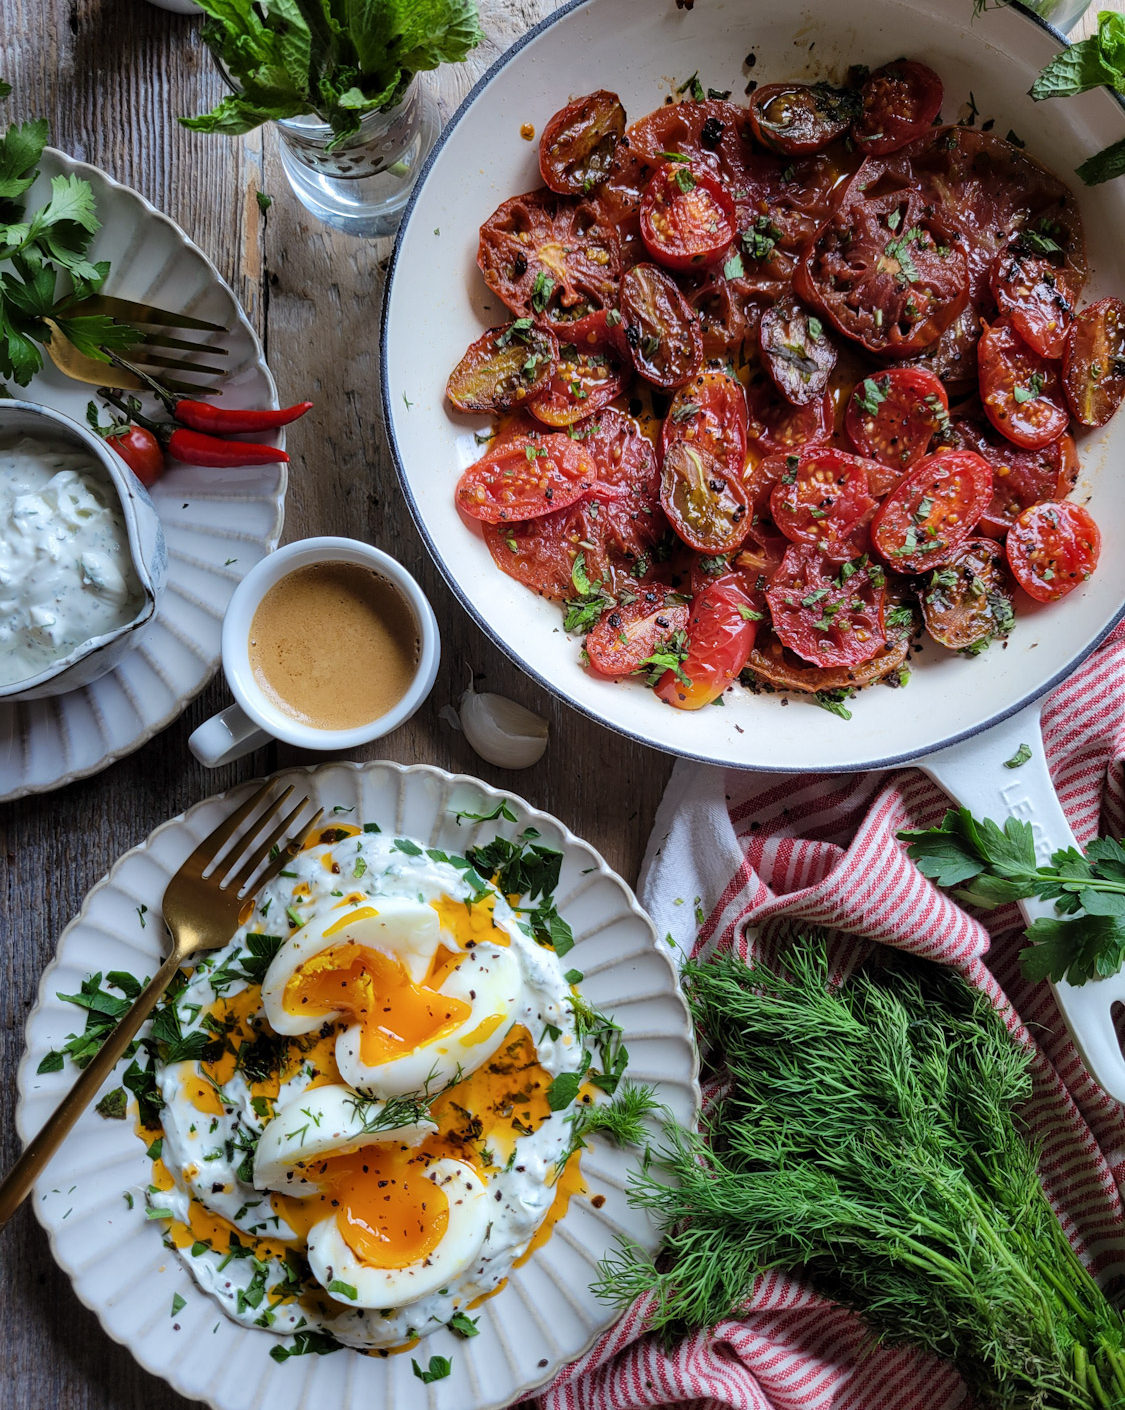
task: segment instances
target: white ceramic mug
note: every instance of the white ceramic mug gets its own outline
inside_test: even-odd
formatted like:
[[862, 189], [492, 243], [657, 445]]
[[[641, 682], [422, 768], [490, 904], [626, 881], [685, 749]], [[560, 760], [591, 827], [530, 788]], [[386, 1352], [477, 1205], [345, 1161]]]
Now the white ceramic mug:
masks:
[[[238, 586], [227, 607], [222, 629], [222, 661], [227, 683], [237, 703], [208, 719], [191, 734], [188, 743], [192, 754], [207, 767], [219, 767], [240, 758], [273, 738], [312, 750], [344, 750], [384, 736], [409, 719], [432, 690], [440, 657], [440, 642], [435, 613], [414, 578], [394, 558], [363, 542], [341, 537], [318, 537], [291, 543], [259, 561]], [[265, 594], [279, 581], [301, 567], [334, 562], [353, 563], [375, 571], [398, 590], [414, 615], [420, 647], [415, 675], [406, 693], [391, 709], [360, 726], [336, 731], [307, 725], [280, 710], [258, 686], [249, 662], [249, 634], [254, 615]]]

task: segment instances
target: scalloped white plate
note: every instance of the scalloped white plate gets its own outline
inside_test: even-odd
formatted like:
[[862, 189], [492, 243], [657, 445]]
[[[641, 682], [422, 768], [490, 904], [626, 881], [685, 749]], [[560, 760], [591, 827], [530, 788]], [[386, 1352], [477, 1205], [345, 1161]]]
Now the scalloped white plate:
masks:
[[[163, 1243], [160, 1224], [145, 1222], [143, 1193], [151, 1168], [131, 1123], [104, 1119], [89, 1109], [34, 1190], [34, 1207], [58, 1262], [110, 1336], [128, 1347], [145, 1368], [218, 1410], [288, 1410], [367, 1405], [383, 1410], [495, 1410], [516, 1400], [586, 1350], [616, 1315], [587, 1291], [598, 1260], [621, 1234], [653, 1249], [657, 1241], [646, 1214], [628, 1206], [623, 1189], [636, 1156], [596, 1139], [581, 1158], [588, 1194], [605, 1196], [602, 1207], [576, 1196], [548, 1242], [480, 1310], [480, 1334], [467, 1342], [444, 1330], [424, 1340], [425, 1353], [451, 1357], [452, 1377], [424, 1387], [411, 1371], [410, 1356], [371, 1357], [349, 1350], [276, 1362], [268, 1356], [278, 1337], [229, 1321]], [[549, 815], [476, 780], [430, 767], [332, 763], [281, 775], [309, 791], [331, 816], [377, 821], [385, 829], [449, 851], [532, 825], [565, 855], [556, 902], [576, 934], [569, 962], [584, 971], [582, 993], [622, 1024], [633, 1080], [653, 1084], [680, 1123], [693, 1123], [699, 1106], [696, 1053], [672, 957], [625, 884], [593, 849]], [[168, 879], [188, 853], [253, 786], [247, 783], [166, 823], [114, 865], [61, 936], [57, 957], [45, 972], [26, 1030], [26, 1050], [18, 1072], [17, 1128], [24, 1142], [41, 1127], [73, 1079], [73, 1071], [39, 1076], [38, 1062], [82, 1022], [80, 1010], [59, 1000], [93, 971], [153, 972], [161, 951], [160, 901]], [[455, 810], [485, 812], [506, 798], [518, 821], [457, 825]], [[186, 1301], [174, 1317], [171, 1310], [176, 1293]]]
[[[150, 492], [164, 526], [169, 556], [167, 589], [152, 627], [117, 669], [89, 686], [49, 700], [0, 704], [0, 801], [53, 789], [94, 773], [143, 744], [176, 717], [209, 680], [218, 666], [222, 617], [233, 590], [254, 564], [276, 547], [281, 534], [287, 473], [284, 463], [227, 471], [175, 464]], [[227, 348], [222, 394], [227, 405], [278, 406], [276, 389], [257, 338], [232, 293], [210, 261], [173, 222], [132, 189], [123, 186], [98, 169], [48, 147], [28, 199], [32, 207], [48, 197], [51, 176], [74, 173], [92, 185], [102, 226], [93, 243], [91, 258], [111, 261], [110, 292], [221, 323], [229, 331], [213, 336], [214, 346]], [[95, 389], [66, 379], [50, 362], [21, 394], [82, 422]]]

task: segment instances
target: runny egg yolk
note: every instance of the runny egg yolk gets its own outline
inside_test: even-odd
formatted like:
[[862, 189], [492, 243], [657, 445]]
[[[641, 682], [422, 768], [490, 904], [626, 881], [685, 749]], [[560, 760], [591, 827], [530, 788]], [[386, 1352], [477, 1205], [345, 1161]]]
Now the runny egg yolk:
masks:
[[391, 1061], [435, 1040], [463, 1023], [472, 1012], [470, 1003], [437, 991], [460, 957], [440, 946], [422, 984], [415, 984], [397, 957], [346, 941], [306, 960], [285, 986], [284, 1008], [292, 1014], [339, 1012], [361, 1027], [360, 1056], [369, 1068]]
[[274, 1207], [305, 1240], [312, 1227], [333, 1213], [343, 1239], [362, 1262], [378, 1268], [403, 1268], [427, 1258], [442, 1240], [449, 1222], [449, 1204], [445, 1192], [425, 1176], [426, 1162], [419, 1162], [417, 1151], [394, 1145], [376, 1145], [310, 1163], [303, 1173], [320, 1186], [317, 1194], [304, 1199], [274, 1195]]

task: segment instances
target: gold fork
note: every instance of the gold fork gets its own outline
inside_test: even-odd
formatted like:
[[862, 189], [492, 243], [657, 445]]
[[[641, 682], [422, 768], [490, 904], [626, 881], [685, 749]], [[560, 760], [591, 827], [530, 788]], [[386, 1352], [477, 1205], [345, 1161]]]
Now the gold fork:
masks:
[[[181, 966], [195, 953], [222, 948], [234, 934], [248, 901], [298, 853], [306, 837], [324, 815], [321, 808], [289, 838], [272, 859], [270, 855], [310, 800], [304, 796], [246, 857], [246, 848], [268, 827], [294, 790], [290, 784], [263, 811], [258, 811], [274, 785], [270, 779], [199, 844], [168, 883], [162, 902], [163, 917], [173, 942], [167, 958], [104, 1043], [39, 1133], [32, 1139], [0, 1187], [0, 1229], [5, 1225], [72, 1127], [95, 1096]], [[227, 845], [241, 826], [257, 814], [227, 853]], [[244, 862], [237, 872], [232, 869], [241, 858]], [[258, 877], [258, 869], [267, 860], [268, 864]]]
[[[201, 359], [224, 359], [228, 349], [203, 342], [176, 336], [167, 329], [215, 333], [225, 331], [222, 325], [150, 305], [106, 295], [95, 295], [67, 308], [67, 315], [104, 315], [138, 330], [138, 341], [125, 351], [136, 366], [158, 378], [171, 391], [188, 395], [214, 392], [215, 383], [224, 376], [226, 368]], [[97, 386], [103, 385], [126, 390], [142, 390], [142, 382], [119, 366], [87, 356], [69, 342], [55, 320], [47, 319], [52, 335], [45, 348], [54, 365], [69, 378]], [[196, 381], [169, 380], [167, 373], [190, 374]]]

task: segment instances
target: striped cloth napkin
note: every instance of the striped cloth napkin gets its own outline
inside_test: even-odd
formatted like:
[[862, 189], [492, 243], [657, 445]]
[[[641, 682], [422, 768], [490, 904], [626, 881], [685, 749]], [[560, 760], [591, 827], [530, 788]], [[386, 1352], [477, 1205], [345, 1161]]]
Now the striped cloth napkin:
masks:
[[[909, 862], [895, 836], [897, 829], [936, 826], [950, 801], [927, 777], [910, 769], [871, 774], [783, 776], [730, 772], [679, 762], [661, 805], [642, 874], [641, 897], [661, 934], [667, 930], [685, 954], [744, 945], [747, 925], [764, 945], [815, 925], [895, 946], [955, 967], [990, 996], [1019, 1040], [1033, 1048], [1034, 1094], [1026, 1116], [1043, 1147], [1042, 1174], [1047, 1191], [1077, 1251], [1100, 1280], [1125, 1272], [1125, 1111], [1097, 1087], [1082, 1066], [1046, 986], [1029, 986], [1019, 977], [1020, 917], [1014, 906], [989, 913], [989, 929], [937, 890]], [[917, 1352], [873, 1348], [856, 1318], [807, 1291], [798, 1278], [772, 1273], [761, 1277], [745, 1313], [666, 1352], [645, 1334], [645, 1307], [642, 1299], [540, 1398], [541, 1410], [640, 1410], [644, 1407], [682, 1406], [705, 1410], [953, 1410], [969, 1400], [955, 1371]], [[1045, 745], [1056, 786], [1078, 840], [1085, 843], [1099, 832], [1125, 836], [1125, 628], [1051, 696], [1044, 714]]]

